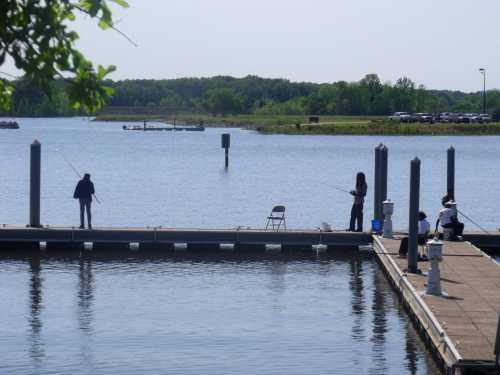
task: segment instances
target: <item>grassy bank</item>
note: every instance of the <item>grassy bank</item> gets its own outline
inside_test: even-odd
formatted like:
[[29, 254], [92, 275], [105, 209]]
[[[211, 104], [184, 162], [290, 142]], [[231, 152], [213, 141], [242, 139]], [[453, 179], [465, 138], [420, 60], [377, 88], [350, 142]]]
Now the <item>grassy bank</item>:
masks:
[[263, 133], [268, 134], [295, 134], [302, 135], [306, 134], [329, 135], [430, 135], [500, 135], [500, 123], [484, 124], [437, 124], [415, 123], [407, 124], [384, 121], [339, 121], [337, 122], [327, 122], [311, 125], [266, 126], [258, 129]]
[[[171, 123], [175, 120], [177, 124], [195, 125], [202, 122], [207, 126], [247, 127], [251, 128], [275, 126], [284, 126], [299, 123], [304, 124], [308, 123], [309, 116], [289, 116], [267, 115], [237, 115], [215, 116], [207, 114], [195, 114], [189, 113], [183, 114], [181, 113], [176, 115], [162, 116], [151, 114], [146, 115], [116, 114], [109, 114], [97, 115], [95, 121], [111, 121], [134, 122], [140, 122], [146, 120], [160, 120], [166, 122]], [[320, 121], [328, 123], [341, 121], [350, 122], [366, 122], [377, 117], [361, 116], [320, 116]]]

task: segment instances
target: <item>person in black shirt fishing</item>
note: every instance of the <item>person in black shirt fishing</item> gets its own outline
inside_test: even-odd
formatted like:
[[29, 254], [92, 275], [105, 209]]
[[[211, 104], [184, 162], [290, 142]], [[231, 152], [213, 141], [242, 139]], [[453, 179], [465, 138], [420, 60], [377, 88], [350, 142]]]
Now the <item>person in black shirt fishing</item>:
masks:
[[80, 208], [80, 229], [84, 229], [84, 213], [86, 209], [87, 215], [88, 229], [92, 229], [91, 220], [91, 210], [92, 196], [95, 192], [94, 185], [90, 178], [90, 174], [85, 173], [84, 177], [77, 183], [74, 193], [73, 197], [79, 200]]
[[354, 196], [354, 200], [351, 211], [350, 223], [348, 231], [355, 231], [355, 225], [357, 221], [357, 225], [356, 232], [363, 232], [363, 212], [364, 198], [367, 192], [367, 187], [365, 175], [363, 172], [358, 172], [356, 178], [356, 184], [355, 189], [349, 193]]

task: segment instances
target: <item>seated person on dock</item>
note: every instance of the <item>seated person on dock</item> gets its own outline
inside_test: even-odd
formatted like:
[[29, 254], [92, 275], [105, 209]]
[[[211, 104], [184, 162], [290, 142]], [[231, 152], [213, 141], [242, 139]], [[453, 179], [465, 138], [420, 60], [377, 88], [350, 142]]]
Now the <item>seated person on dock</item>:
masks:
[[438, 232], [438, 227], [441, 222], [441, 228], [449, 228], [453, 231], [451, 239], [454, 240], [459, 240], [463, 233], [464, 224], [458, 221], [458, 212], [456, 206], [456, 204], [452, 199], [444, 204], [444, 208], [440, 210], [439, 216], [436, 222], [435, 232]]
[[[429, 237], [430, 227], [430, 223], [426, 220], [427, 216], [426, 216], [425, 212], [421, 211], [418, 214], [418, 228], [417, 237], [418, 245], [424, 245]], [[400, 256], [406, 256], [408, 249], [408, 237], [403, 237], [400, 244], [399, 253]]]

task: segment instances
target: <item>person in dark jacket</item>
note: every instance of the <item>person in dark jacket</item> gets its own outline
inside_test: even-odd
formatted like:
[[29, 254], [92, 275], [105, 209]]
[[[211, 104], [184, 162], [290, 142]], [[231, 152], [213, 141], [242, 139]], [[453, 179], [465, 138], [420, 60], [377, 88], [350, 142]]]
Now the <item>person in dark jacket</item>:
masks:
[[84, 177], [77, 183], [74, 193], [73, 197], [79, 200], [80, 208], [80, 229], [84, 229], [84, 213], [86, 209], [87, 215], [88, 229], [92, 229], [91, 220], [91, 210], [92, 196], [95, 192], [93, 183], [90, 179], [90, 174], [85, 173]]
[[349, 193], [354, 196], [354, 199], [352, 207], [351, 212], [349, 231], [355, 231], [355, 225], [357, 221], [357, 225], [356, 232], [363, 232], [363, 212], [364, 198], [367, 192], [367, 187], [365, 175], [363, 172], [358, 172], [356, 178], [356, 184], [355, 189]]

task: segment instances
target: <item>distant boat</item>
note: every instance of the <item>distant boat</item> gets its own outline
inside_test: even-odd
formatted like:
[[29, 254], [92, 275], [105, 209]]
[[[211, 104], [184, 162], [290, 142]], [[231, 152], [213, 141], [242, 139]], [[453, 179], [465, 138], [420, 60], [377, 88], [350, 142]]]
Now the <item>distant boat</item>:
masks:
[[144, 126], [134, 125], [129, 126], [125, 125], [121, 126], [123, 130], [146, 131], [204, 131], [205, 129], [204, 125], [192, 126], [147, 126], [145, 122]]
[[15, 121], [0, 121], [0, 129], [19, 129], [19, 124]]

